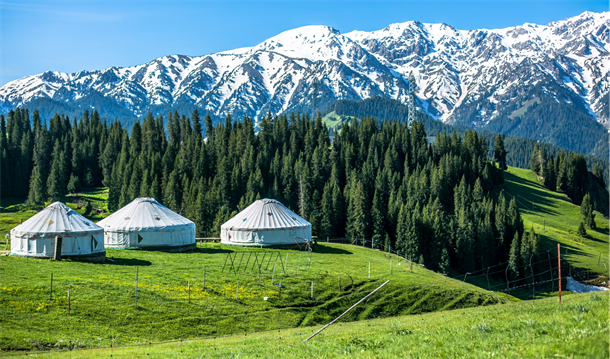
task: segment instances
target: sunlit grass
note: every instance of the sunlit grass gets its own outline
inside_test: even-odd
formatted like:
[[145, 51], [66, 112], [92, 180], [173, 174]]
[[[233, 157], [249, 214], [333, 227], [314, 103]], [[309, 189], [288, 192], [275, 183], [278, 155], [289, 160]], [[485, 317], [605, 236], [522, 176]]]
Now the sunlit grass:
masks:
[[543, 186], [532, 172], [528, 170], [510, 167], [505, 174], [505, 186], [504, 190], [507, 201], [515, 195], [524, 223], [525, 230], [529, 230], [533, 227], [536, 232], [540, 234], [543, 241], [543, 251], [549, 250], [556, 255], [557, 242], [561, 244], [563, 258], [569, 261], [571, 265], [582, 270], [589, 270], [603, 274], [607, 277], [610, 268], [608, 263], [609, 251], [609, 221], [596, 211], [596, 230], [587, 229], [588, 234], [585, 239], [577, 235], [577, 229], [582, 219], [579, 206], [572, 204], [568, 198], [563, 194], [550, 191]]
[[[534, 358], [560, 357], [575, 358], [605, 358], [609, 357], [608, 292], [594, 293], [565, 296], [561, 305], [556, 297], [534, 301], [523, 302], [381, 319], [366, 320], [350, 323], [338, 322], [308, 342], [302, 341], [320, 327], [299, 328], [244, 335], [240, 335], [148, 345], [75, 351], [68, 353], [74, 358], [88, 357], [175, 358], [348, 358], [356, 357], [369, 358]], [[68, 351], [44, 355], [44, 357], [66, 357]]]

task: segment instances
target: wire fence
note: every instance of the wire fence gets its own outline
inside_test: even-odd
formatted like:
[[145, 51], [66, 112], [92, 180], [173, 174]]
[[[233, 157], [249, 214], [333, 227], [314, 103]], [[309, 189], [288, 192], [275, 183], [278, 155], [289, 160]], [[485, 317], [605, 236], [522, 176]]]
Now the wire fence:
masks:
[[[282, 331], [296, 327], [318, 325], [351, 305], [363, 295], [360, 289], [377, 282], [394, 278], [398, 271], [391, 266], [401, 266], [401, 280], [406, 279], [418, 266], [407, 255], [386, 246], [376, 247], [374, 241], [365, 239], [329, 238], [325, 242], [342, 243], [386, 251], [389, 261], [380, 268], [378, 264], [371, 273], [371, 263], [363, 263], [363, 269], [358, 276], [337, 269], [337, 275], [316, 269], [316, 252], [290, 253], [291, 257], [279, 255], [280, 251], [236, 252], [227, 253], [221, 273], [233, 275], [221, 278], [217, 270], [215, 278], [206, 273], [206, 267], [183, 269], [202, 274], [199, 278], [178, 283], [169, 283], [149, 275], [144, 267], [129, 268], [118, 274], [126, 279], [114, 284], [127, 292], [108, 298], [102, 296], [106, 281], [76, 284], [69, 278], [51, 277], [49, 289], [31, 288], [37, 293], [37, 298], [48, 293], [47, 305], [62, 309], [66, 316], [83, 314], [83, 309], [89, 310], [102, 300], [114, 300], [123, 312], [128, 311], [124, 306], [131, 306], [135, 313], [129, 321], [110, 321], [107, 327], [99, 330], [99, 343], [66, 341], [55, 346], [69, 351], [83, 346], [114, 348], [118, 346], [148, 346], [152, 344], [179, 342], [185, 340], [215, 340], [228, 335], [261, 333], [275, 331], [281, 336]], [[495, 264], [470, 273], [461, 273], [446, 277], [473, 284], [492, 291], [518, 295], [523, 298], [534, 298], [542, 292], [558, 290], [558, 272], [557, 253], [547, 251], [535, 260], [531, 257], [522, 261], [528, 264], [518, 269], [524, 276], [511, 279], [507, 262]], [[587, 280], [597, 275], [593, 272], [573, 269], [566, 260], [561, 260], [562, 288], [566, 285], [565, 277], [570, 276], [577, 280]], [[335, 307], [321, 320], [307, 321], [306, 317], [311, 308], [325, 304], [335, 299]], [[350, 313], [341, 320], [357, 320], [367, 304], [375, 301], [375, 296], [384, 295], [382, 290], [362, 305], [362, 309]], [[404, 291], [429, 288], [438, 289], [439, 284], [419, 284], [409, 288], [408, 282], [403, 282]], [[38, 320], [43, 320], [32, 307], [27, 326], [34, 331]], [[386, 317], [397, 314], [387, 311], [367, 313], [368, 318]], [[70, 337], [79, 337], [80, 326], [66, 329]], [[137, 313], [143, 311], [149, 312], [146, 322], [139, 320]], [[8, 307], [4, 306], [1, 310], [6, 315]], [[101, 313], [88, 313], [87, 315], [108, 315]], [[146, 348], [141, 356], [148, 356]], [[124, 334], [133, 332], [135, 337]]]
[[[506, 261], [482, 268], [476, 271], [463, 273], [447, 277], [470, 283], [492, 291], [498, 291], [508, 293], [512, 291], [528, 288], [533, 294], [529, 299], [536, 299], [534, 295], [542, 292], [558, 290], [558, 276], [559, 265], [557, 261], [558, 254], [556, 249], [551, 249], [526, 258], [518, 257], [519, 262], [526, 264], [518, 266], [517, 272], [528, 274], [516, 277], [510, 269], [508, 260]], [[403, 260], [411, 266], [415, 263], [406, 253], [402, 253], [383, 243], [375, 243], [373, 239], [357, 238], [327, 238], [318, 240], [318, 242], [339, 243], [353, 245], [383, 251], [391, 255], [395, 255], [397, 260]], [[561, 259], [562, 278], [569, 277], [581, 280], [588, 280], [598, 277], [598, 273], [588, 270], [577, 269], [572, 273], [573, 266], [566, 259]], [[475, 281], [485, 278], [487, 285]], [[610, 268], [604, 259], [603, 263], [606, 268]], [[520, 299], [528, 299], [522, 294]], [[564, 255], [569, 253], [566, 247]], [[536, 262], [531, 260], [536, 257]], [[565, 289], [565, 282], [563, 288]]]

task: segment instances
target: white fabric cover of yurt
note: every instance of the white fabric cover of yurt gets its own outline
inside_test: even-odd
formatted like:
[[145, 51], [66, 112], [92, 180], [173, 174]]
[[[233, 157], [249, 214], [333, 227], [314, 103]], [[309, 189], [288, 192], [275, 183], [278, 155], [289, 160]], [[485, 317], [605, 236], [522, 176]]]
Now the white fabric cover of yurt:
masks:
[[105, 253], [103, 235], [103, 229], [61, 202], [54, 202], [26, 221], [11, 230], [11, 254], [32, 257], [53, 257], [55, 249], [55, 236], [62, 236], [61, 257], [74, 256], [102, 255]]
[[282, 245], [301, 245], [306, 242], [311, 242], [311, 224], [276, 200], [270, 199], [262, 199], [256, 201], [221, 226], [221, 243], [233, 245], [275, 246]]
[[160, 204], [154, 198], [142, 197], [134, 200], [97, 224], [104, 229], [104, 241], [106, 248], [153, 248], [191, 246], [196, 243], [196, 227], [195, 223]]

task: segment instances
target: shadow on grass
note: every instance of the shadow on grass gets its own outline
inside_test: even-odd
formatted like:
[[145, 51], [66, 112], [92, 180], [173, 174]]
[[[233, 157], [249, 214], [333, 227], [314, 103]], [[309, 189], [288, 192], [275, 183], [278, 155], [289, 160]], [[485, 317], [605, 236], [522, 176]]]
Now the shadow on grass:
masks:
[[[607, 244], [607, 241], [593, 237], [588, 234], [582, 239], [585, 239], [589, 241], [594, 242], [600, 243]], [[594, 231], [605, 234], [606, 238], [608, 235], [608, 231], [605, 233], [602, 232], [597, 230], [593, 230]], [[592, 230], [589, 229], [588, 228], [587, 232], [591, 232]]]
[[354, 253], [344, 249], [338, 248], [329, 247], [322, 244], [318, 244], [317, 246], [316, 244], [314, 251], [315, 253], [328, 254], [352, 254]]
[[[505, 175], [505, 182], [506, 186], [504, 192], [509, 194], [511, 197], [515, 195], [521, 211], [534, 213], [545, 213], [551, 215], [558, 215], [558, 211], [549, 210], [548, 207], [553, 207], [553, 203], [550, 199], [568, 202], [565, 197], [558, 193], [550, 192], [543, 186], [541, 184], [528, 182], [529, 183], [524, 183], [523, 179], [513, 174], [506, 172]], [[521, 184], [518, 191], [517, 189], [511, 187]]]
[[566, 254], [566, 250], [569, 255], [587, 255], [587, 253], [583, 251], [578, 247], [566, 243], [556, 242], [553, 238], [541, 233], [539, 233], [541, 240], [542, 245], [542, 249], [541, 253], [544, 252], [549, 251], [554, 254], [556, 258], [557, 252], [557, 243], [561, 243], [561, 252], [562, 256]]
[[191, 252], [182, 252], [185, 253], [195, 253], [214, 254], [221, 254], [232, 253], [236, 251], [222, 248], [198, 248]]
[[93, 262], [91, 263], [98, 264], [116, 265], [125, 266], [149, 266], [152, 264], [150, 261], [137, 259], [127, 258], [117, 258], [107, 257], [105, 262]]

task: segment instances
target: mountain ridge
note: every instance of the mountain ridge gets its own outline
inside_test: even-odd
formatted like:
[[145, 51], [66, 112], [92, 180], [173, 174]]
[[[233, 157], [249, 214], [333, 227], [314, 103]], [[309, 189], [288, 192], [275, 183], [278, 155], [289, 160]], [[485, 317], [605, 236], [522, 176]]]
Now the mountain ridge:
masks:
[[160, 57], [148, 63], [127, 67], [112, 67], [100, 70], [81, 71], [70, 74], [50, 71], [12, 81], [0, 88], [0, 112], [27, 105], [36, 99], [46, 98], [75, 107], [89, 94], [98, 93], [126, 110], [118, 112], [139, 117], [154, 109], [178, 105], [201, 109], [218, 118], [231, 114], [239, 117], [247, 115], [256, 120], [268, 112], [310, 111], [322, 109], [340, 99], [358, 100], [380, 95], [407, 103], [410, 74], [415, 77], [417, 107], [432, 117], [447, 123], [458, 123], [477, 128], [508, 122], [509, 126], [497, 125], [491, 127], [509, 128], [519, 126], [513, 119], [520, 108], [507, 110], [511, 105], [532, 100], [531, 88], [537, 86], [540, 94], [575, 108], [591, 120], [608, 126], [610, 68], [607, 64], [610, 51], [610, 12], [597, 13], [586, 12], [577, 16], [543, 25], [527, 24], [500, 29], [458, 30], [446, 24], [430, 24], [413, 21], [393, 24], [376, 31], [354, 31], [343, 34], [326, 25], [311, 25], [285, 31], [254, 46], [199, 56], [173, 55]]

